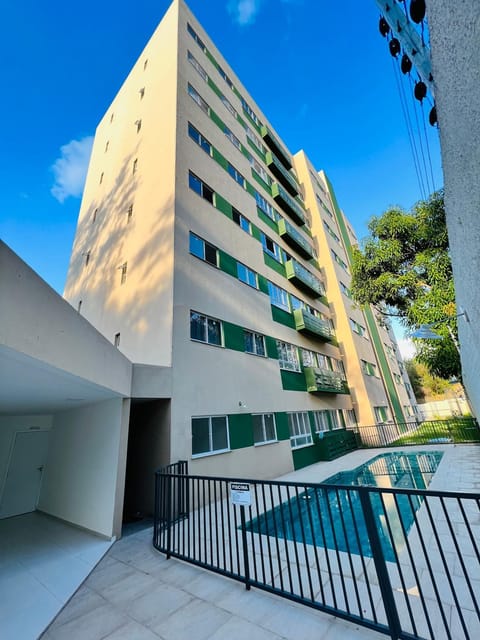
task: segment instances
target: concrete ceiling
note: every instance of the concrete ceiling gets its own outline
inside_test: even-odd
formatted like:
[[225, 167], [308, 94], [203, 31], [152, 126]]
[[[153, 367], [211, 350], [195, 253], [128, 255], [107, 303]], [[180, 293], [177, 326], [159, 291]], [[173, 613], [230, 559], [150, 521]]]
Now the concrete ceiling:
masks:
[[121, 396], [110, 390], [63, 371], [19, 352], [0, 345], [0, 415], [45, 414], [69, 409]]

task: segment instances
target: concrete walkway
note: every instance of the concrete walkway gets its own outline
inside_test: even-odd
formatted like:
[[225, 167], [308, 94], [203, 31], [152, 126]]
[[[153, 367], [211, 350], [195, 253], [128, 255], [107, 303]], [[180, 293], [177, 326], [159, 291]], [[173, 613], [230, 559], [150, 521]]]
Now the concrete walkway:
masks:
[[255, 589], [249, 591], [240, 583], [174, 559], [168, 560], [152, 548], [152, 530], [148, 529], [123, 539], [116, 543], [42, 637], [42, 640], [168, 640], [348, 640], [380, 640], [386, 636]]

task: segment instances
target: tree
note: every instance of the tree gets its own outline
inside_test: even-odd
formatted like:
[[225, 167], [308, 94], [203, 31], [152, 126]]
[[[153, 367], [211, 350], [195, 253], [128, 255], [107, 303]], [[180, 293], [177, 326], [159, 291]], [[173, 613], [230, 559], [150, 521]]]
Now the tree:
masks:
[[413, 391], [417, 401], [422, 402], [433, 400], [446, 396], [448, 392], [453, 388], [448, 380], [432, 375], [424, 364], [416, 361], [416, 359], [405, 360], [405, 367], [411, 383]]
[[442, 336], [443, 340], [416, 340], [417, 360], [427, 366], [431, 374], [443, 378], [460, 377], [461, 373], [458, 351], [450, 333], [457, 337], [455, 295], [445, 216], [443, 190], [432, 194], [428, 200], [417, 202], [409, 213], [398, 207], [391, 207], [380, 216], [371, 218], [368, 226], [370, 234], [364, 243], [363, 250], [355, 248], [353, 253], [352, 276], [352, 295], [359, 304], [372, 304], [387, 315], [399, 316], [404, 326], [413, 331], [423, 324], [440, 323], [434, 327], [435, 332]]

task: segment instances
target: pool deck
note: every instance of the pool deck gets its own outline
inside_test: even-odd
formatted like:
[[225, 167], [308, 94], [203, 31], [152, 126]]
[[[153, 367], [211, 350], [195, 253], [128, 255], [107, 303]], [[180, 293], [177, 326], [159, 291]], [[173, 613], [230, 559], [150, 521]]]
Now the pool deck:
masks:
[[[256, 589], [247, 592], [242, 584], [174, 559], [169, 560], [152, 548], [152, 529], [147, 529], [117, 541], [42, 637], [46, 640], [156, 640], [185, 640], [190, 637], [199, 640], [294, 640], [379, 639], [385, 636], [367, 629]], [[480, 445], [437, 445], [390, 449], [358, 450], [331, 462], [323, 462], [283, 476], [282, 481], [319, 482], [339, 471], [353, 468], [386, 451], [441, 450], [444, 456], [429, 488], [433, 490], [480, 492]]]

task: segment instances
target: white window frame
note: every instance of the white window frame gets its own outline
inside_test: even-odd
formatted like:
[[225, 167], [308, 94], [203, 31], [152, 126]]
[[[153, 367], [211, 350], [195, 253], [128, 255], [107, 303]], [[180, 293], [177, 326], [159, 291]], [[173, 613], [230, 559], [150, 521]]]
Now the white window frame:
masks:
[[[255, 289], [258, 289], [258, 277], [257, 273], [242, 263], [237, 261], [237, 276], [240, 281]], [[241, 276], [244, 275], [244, 277]]]
[[295, 345], [285, 342], [277, 340], [277, 347], [279, 359], [279, 363], [280, 369], [301, 373], [301, 369], [300, 362], [298, 354], [298, 349]]
[[[224, 345], [223, 324], [221, 320], [208, 316], [205, 314], [192, 310], [190, 310], [190, 339], [191, 341], [217, 347], [223, 347]], [[192, 317], [194, 313], [196, 315], [205, 320], [204, 321], [204, 338], [206, 339], [194, 338], [191, 335]], [[208, 339], [208, 320], [219, 323], [220, 327], [220, 343], [214, 342], [210, 342]]]
[[[245, 329], [244, 330], [244, 339], [245, 353], [255, 355], [261, 357], [267, 357], [266, 347], [265, 340], [265, 336], [259, 333]], [[253, 339], [252, 341], [253, 347], [253, 351], [247, 350], [246, 348], [245, 337], [247, 334], [251, 335]], [[261, 338], [263, 346], [263, 353], [259, 353], [257, 350], [257, 341], [256, 343], [257, 338]]]
[[269, 281], [268, 282], [268, 287], [270, 300], [271, 304], [275, 306], [290, 312], [289, 297], [288, 292], [282, 288]]
[[317, 353], [313, 351], [306, 349], [302, 348], [301, 351], [302, 363], [304, 367], [311, 367], [318, 368]]
[[[225, 453], [231, 451], [229, 435], [229, 424], [227, 415], [216, 415], [212, 416], [192, 416], [191, 423], [192, 447], [192, 459]], [[193, 421], [197, 419], [208, 419], [209, 423], [209, 443], [210, 449], [207, 451], [199, 453], [193, 453]], [[227, 440], [227, 448], [221, 449], [213, 449], [213, 442], [212, 419], [215, 418], [225, 418], [225, 425]]]
[[[275, 415], [272, 411], [272, 413], [258, 413], [252, 414], [252, 420], [254, 416], [261, 416], [262, 420], [262, 426], [263, 440], [259, 441], [255, 441], [255, 432], [253, 429], [254, 439], [254, 446], [261, 446], [267, 444], [278, 442], [277, 432], [276, 427]], [[265, 424], [265, 416], [272, 416], [273, 419], [274, 437], [273, 439], [267, 439], [266, 429]]]
[[313, 413], [314, 420], [316, 433], [322, 433], [326, 432], [330, 430], [330, 424], [328, 416], [328, 410], [314, 410]]
[[[311, 430], [308, 412], [287, 412], [288, 424], [289, 428], [291, 448], [293, 449], [297, 449], [313, 445], [313, 438]], [[298, 444], [299, 441], [304, 439], [307, 441]]]
[[202, 78], [205, 82], [208, 82], [208, 75], [207, 73], [203, 67], [197, 60], [189, 50], [187, 50], [187, 58], [190, 63], [197, 72]]

